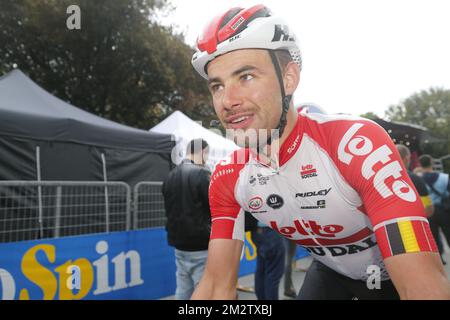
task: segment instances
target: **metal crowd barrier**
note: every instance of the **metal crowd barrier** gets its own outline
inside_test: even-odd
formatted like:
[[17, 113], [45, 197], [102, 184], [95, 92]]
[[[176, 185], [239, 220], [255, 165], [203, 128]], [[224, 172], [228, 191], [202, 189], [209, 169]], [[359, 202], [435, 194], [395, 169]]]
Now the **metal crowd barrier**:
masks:
[[37, 181], [0, 181], [0, 242], [9, 242], [38, 239], [53, 238], [76, 235], [130, 230], [131, 224], [131, 191], [129, 185], [123, 182], [109, 182]]
[[157, 227], [161, 227], [165, 226], [166, 220], [164, 201], [162, 193], [162, 182], [141, 182], [136, 184], [133, 191], [134, 197], [133, 220], [133, 229], [140, 229]]

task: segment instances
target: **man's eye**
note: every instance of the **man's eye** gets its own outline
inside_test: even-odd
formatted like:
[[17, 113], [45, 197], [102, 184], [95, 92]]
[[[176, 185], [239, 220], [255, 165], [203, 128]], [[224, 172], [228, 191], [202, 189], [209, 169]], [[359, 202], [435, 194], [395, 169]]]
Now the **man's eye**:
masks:
[[241, 76], [241, 79], [246, 81], [250, 80], [254, 78], [251, 74], [245, 74]]
[[212, 93], [216, 92], [222, 88], [222, 85], [218, 84], [213, 84], [215, 85], [211, 85], [210, 88], [211, 92], [214, 92]]

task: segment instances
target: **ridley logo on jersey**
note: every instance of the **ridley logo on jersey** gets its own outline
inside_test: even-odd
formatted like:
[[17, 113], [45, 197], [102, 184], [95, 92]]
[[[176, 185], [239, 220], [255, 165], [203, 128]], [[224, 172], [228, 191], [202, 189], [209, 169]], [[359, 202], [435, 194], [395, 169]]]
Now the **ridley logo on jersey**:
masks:
[[328, 188], [328, 189], [319, 190], [319, 191], [310, 192], [300, 193], [296, 193], [296, 198], [299, 197], [303, 198], [317, 196], [325, 196], [329, 193], [332, 188]]
[[[365, 125], [361, 123], [355, 123], [347, 130], [339, 144], [338, 149], [338, 159], [345, 164], [350, 165], [354, 157], [366, 156], [361, 166], [361, 174], [367, 181], [373, 177], [373, 186], [384, 199], [394, 194], [403, 200], [410, 202], [415, 202], [417, 198], [415, 191], [406, 181], [402, 179], [402, 174], [403, 168], [398, 160], [391, 161], [393, 152], [385, 143], [373, 151], [373, 142], [368, 138], [364, 136], [355, 134]], [[386, 181], [391, 177], [395, 179], [391, 186], [386, 185]], [[384, 165], [375, 171], [375, 168], [380, 163]]]
[[301, 168], [301, 172], [300, 170], [301, 178], [304, 179], [310, 178], [312, 177], [316, 177], [317, 175], [317, 171], [312, 164], [310, 164], [303, 166], [302, 164]]

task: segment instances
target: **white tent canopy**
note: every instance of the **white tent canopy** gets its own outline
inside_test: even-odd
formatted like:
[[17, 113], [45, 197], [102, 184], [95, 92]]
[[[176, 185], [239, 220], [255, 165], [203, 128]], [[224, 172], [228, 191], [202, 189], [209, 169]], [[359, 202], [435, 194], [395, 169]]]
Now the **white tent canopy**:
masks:
[[157, 125], [150, 129], [151, 132], [170, 134], [172, 134], [176, 141], [176, 145], [172, 153], [172, 161], [178, 165], [185, 156], [186, 146], [193, 139], [202, 138], [208, 142], [210, 151], [208, 165], [212, 169], [218, 161], [224, 158], [233, 151], [240, 148], [233, 142], [220, 135], [220, 131], [218, 129], [214, 130], [204, 128], [198, 123], [194, 121], [180, 111], [176, 111]]

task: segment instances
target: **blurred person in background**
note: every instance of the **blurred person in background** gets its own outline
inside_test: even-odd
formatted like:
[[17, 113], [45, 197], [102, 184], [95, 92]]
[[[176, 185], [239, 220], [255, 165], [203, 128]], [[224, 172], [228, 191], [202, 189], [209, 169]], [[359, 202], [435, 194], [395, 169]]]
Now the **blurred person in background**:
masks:
[[293, 283], [292, 276], [292, 272], [295, 266], [295, 256], [297, 247], [296, 243], [286, 238], [285, 237], [284, 242], [286, 249], [286, 259], [285, 263], [284, 282], [284, 295], [291, 298], [296, 298], [297, 292]]
[[428, 187], [435, 210], [434, 214], [430, 219], [430, 225], [431, 231], [436, 241], [441, 258], [444, 264], [447, 262], [442, 259], [443, 249], [443, 245], [439, 231], [441, 229], [449, 246], [450, 244], [450, 214], [449, 209], [446, 205], [446, 202], [450, 194], [450, 186], [449, 175], [445, 173], [435, 172], [433, 169], [433, 163], [431, 155], [421, 155], [419, 159], [422, 169], [422, 177]]
[[285, 269], [285, 257], [286, 255], [284, 243], [284, 239], [276, 232], [271, 228], [264, 224], [258, 221], [256, 229], [252, 234], [252, 239], [257, 248], [257, 264], [255, 272], [255, 292], [258, 300], [279, 300], [279, 285]]
[[210, 179], [210, 172], [205, 166], [208, 156], [208, 143], [201, 139], [194, 139], [187, 144], [186, 158], [170, 172], [162, 187], [167, 219], [166, 227], [169, 246], [175, 247], [176, 273], [176, 287], [175, 300], [186, 300], [190, 298], [204, 271], [207, 257], [211, 223], [209, 206], [208, 191]]
[[409, 148], [401, 144], [397, 144], [396, 146], [399, 153], [404, 164], [408, 171], [408, 174], [417, 190], [424, 206], [425, 212], [428, 218], [432, 215], [434, 211], [434, 207], [429, 193], [425, 183], [420, 176], [414, 173], [409, 170], [410, 166], [411, 154]]

